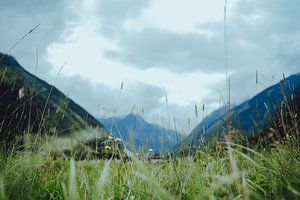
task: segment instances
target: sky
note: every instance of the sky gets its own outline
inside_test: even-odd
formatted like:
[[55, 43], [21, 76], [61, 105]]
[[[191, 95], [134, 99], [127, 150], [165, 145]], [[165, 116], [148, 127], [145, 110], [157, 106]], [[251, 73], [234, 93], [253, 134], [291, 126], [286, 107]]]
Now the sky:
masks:
[[[202, 105], [205, 105], [204, 116], [224, 105], [222, 99], [227, 97], [224, 58], [224, 0], [218, 0], [61, 0], [1, 0], [0, 15], [0, 51], [6, 53], [21, 37], [38, 24], [41, 25], [8, 54], [15, 57], [24, 68], [54, 85], [98, 118], [117, 116], [123, 116], [131, 112], [141, 115], [147, 120], [174, 129], [174, 116], [179, 131], [187, 134], [202, 118], [202, 114], [195, 117], [195, 105], [202, 111]], [[228, 0], [227, 17], [228, 69], [231, 81], [231, 101], [235, 106], [280, 80], [284, 72], [286, 76], [300, 71], [300, 0]], [[258, 74], [258, 86], [256, 82], [256, 70]]]

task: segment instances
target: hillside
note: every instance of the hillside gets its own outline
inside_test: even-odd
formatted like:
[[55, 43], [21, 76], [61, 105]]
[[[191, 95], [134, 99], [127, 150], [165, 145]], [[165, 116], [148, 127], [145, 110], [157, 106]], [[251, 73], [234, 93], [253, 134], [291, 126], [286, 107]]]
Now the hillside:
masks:
[[157, 153], [166, 151], [171, 149], [177, 142], [177, 133], [175, 131], [166, 129], [160, 126], [146, 122], [140, 115], [129, 114], [123, 118], [114, 118], [115, 123], [112, 127], [113, 118], [105, 119], [99, 119], [108, 130], [112, 129], [112, 134], [117, 137], [120, 137], [119, 134], [120, 133], [127, 147], [134, 150], [140, 151], [145, 150], [152, 149]]
[[20, 138], [23, 134], [27, 133], [32, 134], [66, 136], [76, 131], [91, 128], [96, 128], [104, 130], [102, 124], [100, 123], [84, 109], [69, 98], [56, 88], [44, 81], [26, 71], [13, 57], [6, 55], [0, 53], [0, 89], [1, 93], [0, 98], [0, 141], [7, 147], [16, 142], [16, 138]]
[[[295, 120], [299, 121], [300, 89], [300, 74], [295, 74], [264, 90], [252, 98], [235, 107], [231, 111], [231, 119], [232, 126], [238, 133], [250, 138], [252, 138], [264, 133], [271, 128], [276, 129], [276, 134], [282, 134], [283, 128], [281, 122], [281, 110], [286, 111], [285, 114], [291, 112], [298, 113]], [[196, 127], [188, 137], [184, 140], [182, 145], [186, 148], [190, 145], [194, 146], [196, 145], [200, 145], [200, 138], [205, 141], [214, 136], [221, 136], [227, 129], [228, 114], [223, 108], [216, 111], [211, 114]], [[290, 118], [290, 116], [283, 116], [284, 119]], [[289, 123], [290, 119], [285, 122]], [[175, 148], [179, 149], [179, 145]]]

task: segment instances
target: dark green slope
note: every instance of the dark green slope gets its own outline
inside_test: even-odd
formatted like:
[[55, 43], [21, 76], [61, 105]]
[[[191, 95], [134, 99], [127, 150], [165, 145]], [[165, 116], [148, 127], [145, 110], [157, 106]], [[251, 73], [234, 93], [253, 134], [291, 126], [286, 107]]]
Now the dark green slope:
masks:
[[90, 128], [90, 127], [103, 129], [103, 126], [91, 115], [85, 110], [53, 86], [26, 71], [13, 57], [6, 55], [0, 53], [0, 140], [6, 146], [15, 141], [16, 136], [20, 136], [25, 133], [45, 135], [51, 135], [66, 136], [71, 133], [78, 130]]

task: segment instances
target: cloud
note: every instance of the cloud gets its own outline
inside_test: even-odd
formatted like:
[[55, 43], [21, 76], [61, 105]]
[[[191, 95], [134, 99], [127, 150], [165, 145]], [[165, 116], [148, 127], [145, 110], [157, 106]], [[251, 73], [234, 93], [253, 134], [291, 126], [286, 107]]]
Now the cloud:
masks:
[[[300, 2], [296, 0], [282, 1], [278, 0], [274, 1], [270, 0], [263, 1], [257, 0], [238, 0], [235, 5], [229, 5], [228, 20], [228, 51], [229, 69], [231, 76], [232, 88], [232, 101], [236, 103], [240, 102], [250, 97], [261, 90], [276, 82], [282, 77], [282, 73], [289, 74], [299, 72], [300, 60], [300, 50], [299, 46], [300, 36], [300, 12], [296, 9], [300, 7]], [[106, 50], [103, 52], [106, 57], [114, 61], [119, 62], [138, 69], [163, 68], [176, 73], [189, 73], [193, 72], [216, 73], [224, 73], [224, 33], [222, 21], [216, 22], [195, 23], [196, 31], [186, 32], [164, 29], [163, 27], [147, 26], [137, 29], [125, 29], [120, 25], [118, 34], [115, 38], [119, 48], [114, 50]], [[208, 88], [215, 93], [221, 92], [223, 96], [226, 96], [225, 83], [218, 83]], [[260, 80], [258, 87], [255, 83], [255, 77], [256, 71], [258, 71]], [[218, 93], [214, 99], [215, 105], [219, 97]], [[181, 20], [179, 16], [173, 20]]]
[[[132, 31], [122, 32], [118, 40], [119, 50], [108, 50], [104, 51], [105, 56], [111, 59], [140, 69], [157, 68], [164, 68], [174, 72], [192, 72], [199, 71], [209, 73], [224, 71], [224, 45], [222, 24], [207, 24], [199, 27], [203, 30], [214, 34], [209, 37], [200, 33], [179, 33], [171, 31], [152, 28], [144, 29], [140, 31]], [[254, 66], [266, 64], [270, 57], [269, 53], [264, 46], [256, 41], [250, 41], [233, 33], [229, 38], [229, 58], [231, 69], [234, 70], [241, 67], [249, 67], [250, 64]], [[254, 54], [256, 58], [253, 58]]]
[[293, 71], [299, 71], [300, 63], [300, 36], [298, 40], [296, 38], [284, 41], [279, 44], [279, 48], [275, 55], [280, 65], [285, 66], [286, 66], [289, 68], [293, 69]]
[[0, 14], [0, 19], [1, 33], [0, 42], [1, 44], [0, 51], [6, 53], [13, 45], [18, 40], [36, 25], [40, 24], [39, 28], [33, 32], [18, 45], [11, 53], [32, 72], [34, 71], [34, 66], [36, 55], [36, 49], [39, 49], [40, 65], [39, 70], [44, 75], [49, 72], [51, 67], [46, 60], [47, 47], [54, 42], [62, 41], [67, 28], [75, 18], [74, 14], [67, 5], [67, 1], [61, 0], [53, 0], [49, 1], [43, 0], [17, 1], [19, 0], [5, 0], [1, 1]]
[[189, 33], [185, 34], [148, 28], [141, 31], [133, 32], [128, 32], [122, 35], [119, 44], [121, 51], [115, 51], [109, 50], [105, 51], [105, 55], [109, 58], [120, 62], [124, 62], [131, 66], [145, 69], [154, 67], [167, 68], [168, 70], [180, 72], [191, 71], [204, 71], [208, 72], [215, 71], [221, 67], [218, 60], [222, 59], [223, 51], [223, 46], [221, 41], [214, 40], [210, 40], [200, 35]]
[[[244, 0], [238, 2], [234, 7], [230, 8], [232, 11], [228, 17], [228, 45], [230, 70], [239, 72], [241, 68], [256, 69], [260, 69], [264, 67], [272, 67], [279, 62], [283, 65], [286, 64], [298, 65], [298, 58], [299, 49], [295, 44], [293, 50], [285, 51], [290, 48], [290, 44], [299, 41], [299, 23], [300, 15], [297, 9], [300, 5], [300, 1], [292, 0], [287, 2], [277, 1], [254, 1]], [[115, 37], [119, 46], [119, 50], [108, 50], [103, 52], [107, 58], [141, 69], [154, 68], [165, 68], [171, 71], [178, 72], [190, 72], [199, 71], [211, 73], [224, 71], [224, 55], [223, 22], [210, 22], [208, 23], [196, 24], [199, 32], [182, 33], [154, 27], [146, 27], [140, 30], [125, 30], [119, 27], [118, 37]], [[288, 66], [282, 66], [280, 70], [289, 71], [296, 71], [287, 69]]]
[[137, 16], [141, 13], [143, 9], [147, 7], [149, 3], [149, 0], [142, 0], [144, 1], [136, 0], [101, 0], [96, 2], [95, 8], [94, 10], [96, 15], [99, 17], [100, 21], [100, 29], [101, 33], [109, 37], [113, 37], [120, 34], [120, 31], [122, 31], [124, 23], [127, 19], [131, 19]]
[[[150, 113], [157, 107], [161, 104], [160, 99], [164, 97], [166, 93], [165, 89], [155, 86], [151, 85], [141, 82], [133, 82], [128, 84], [124, 83], [121, 91], [121, 87], [111, 87], [107, 85], [103, 84], [93, 84], [87, 79], [82, 78], [81, 76], [77, 75], [78, 76], [64, 77], [59, 77], [59, 78], [55, 85], [59, 85], [59, 88], [77, 102], [81, 102], [81, 105], [94, 115], [98, 117], [110, 117], [114, 115], [114, 111], [116, 111], [118, 115], [123, 115], [131, 112], [133, 107], [137, 109], [132, 111], [135, 111], [141, 113], [143, 108], [144, 112]], [[76, 87], [73, 86], [76, 81]]]
[[259, 27], [256, 27], [256, 30], [265, 31], [269, 32], [273, 30], [275, 34], [283, 34], [287, 33], [288, 34], [292, 32], [299, 31], [300, 28], [297, 25], [300, 14], [298, 10], [300, 3], [299, 1], [295, 0], [282, 1], [278, 0], [272, 1], [274, 0], [269, 0], [261, 1], [257, 0], [253, 1], [247, 0], [241, 0], [243, 1], [238, 1], [234, 11], [237, 13], [237, 17], [243, 17], [239, 19], [242, 21], [245, 20], [256, 21], [260, 21], [262, 22]]

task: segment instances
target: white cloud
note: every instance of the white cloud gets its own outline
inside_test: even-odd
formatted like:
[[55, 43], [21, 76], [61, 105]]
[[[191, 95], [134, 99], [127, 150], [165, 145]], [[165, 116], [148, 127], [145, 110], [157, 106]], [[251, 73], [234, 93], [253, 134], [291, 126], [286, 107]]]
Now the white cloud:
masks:
[[[135, 29], [136, 26], [141, 27], [150, 27], [183, 33], [192, 32], [198, 32], [196, 26], [200, 23], [215, 22], [219, 22], [223, 20], [223, 12], [224, 2], [219, 0], [189, 0], [185, 1], [177, 0], [153, 0], [148, 8], [143, 10], [143, 11], [138, 17], [126, 22], [129, 24], [133, 24], [127, 28], [131, 29]], [[233, 5], [235, 1], [231, 1], [230, 4]]]

